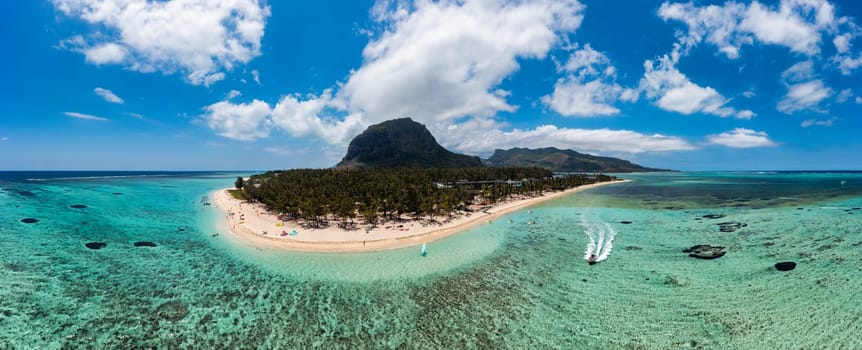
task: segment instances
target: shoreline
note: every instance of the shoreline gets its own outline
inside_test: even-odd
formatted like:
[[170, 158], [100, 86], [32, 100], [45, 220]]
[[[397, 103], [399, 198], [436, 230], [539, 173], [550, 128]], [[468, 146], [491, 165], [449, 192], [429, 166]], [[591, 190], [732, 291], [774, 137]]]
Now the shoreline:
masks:
[[[328, 252], [332, 253], [381, 251], [415, 246], [445, 238], [476, 226], [486, 223], [517, 210], [549, 200], [600, 186], [627, 182], [631, 180], [618, 180], [585, 185], [558, 192], [549, 193], [542, 196], [514, 200], [498, 204], [488, 209], [450, 218], [444, 223], [433, 225], [424, 223], [420, 220], [406, 220], [400, 223], [387, 222], [368, 230], [364, 229], [346, 230], [333, 225], [320, 229], [310, 229], [302, 228], [295, 222], [283, 222], [277, 219], [276, 215], [268, 213], [262, 205], [243, 202], [232, 197], [227, 191], [234, 188], [219, 189], [211, 193], [214, 203], [221, 211], [227, 224], [226, 230], [239, 240], [258, 247], [299, 252]], [[288, 234], [294, 231], [299, 232], [294, 235]]]

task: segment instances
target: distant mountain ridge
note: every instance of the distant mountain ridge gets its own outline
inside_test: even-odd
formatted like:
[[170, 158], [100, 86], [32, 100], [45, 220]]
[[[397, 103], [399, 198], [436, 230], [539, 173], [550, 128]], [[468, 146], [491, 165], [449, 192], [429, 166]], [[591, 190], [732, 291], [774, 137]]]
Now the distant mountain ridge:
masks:
[[350, 142], [346, 155], [336, 166], [336, 168], [389, 168], [404, 167], [427, 168], [451, 168], [484, 167], [481, 159], [477, 157], [453, 153], [440, 146], [434, 137], [423, 124], [416, 122], [409, 118], [400, 118], [369, 126], [364, 132], [357, 136]]
[[570, 150], [562, 150], [552, 147], [535, 149], [521, 148], [514, 148], [507, 150], [497, 149], [484, 163], [489, 166], [510, 167], [538, 167], [548, 169], [555, 172], [645, 172], [666, 171], [670, 170], [644, 167], [622, 159], [589, 155]]

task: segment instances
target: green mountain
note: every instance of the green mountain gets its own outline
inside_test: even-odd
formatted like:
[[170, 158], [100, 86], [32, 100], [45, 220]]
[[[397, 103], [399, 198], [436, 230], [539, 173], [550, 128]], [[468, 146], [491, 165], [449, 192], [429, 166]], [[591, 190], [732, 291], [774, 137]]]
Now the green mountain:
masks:
[[438, 144], [436, 140], [423, 124], [418, 123], [409, 118], [402, 118], [387, 121], [368, 127], [364, 132], [354, 138], [350, 143], [346, 154], [342, 160], [337, 164], [336, 168], [390, 168], [403, 167], [426, 168], [444, 168], [483, 167], [482, 161], [477, 157], [458, 154], [449, 151]]
[[571, 150], [563, 150], [550, 147], [537, 149], [517, 148], [506, 150], [497, 149], [484, 163], [489, 166], [513, 167], [538, 167], [557, 172], [635, 172], [668, 171], [668, 170], [643, 167], [625, 160], [616, 158], [595, 156], [581, 153]]

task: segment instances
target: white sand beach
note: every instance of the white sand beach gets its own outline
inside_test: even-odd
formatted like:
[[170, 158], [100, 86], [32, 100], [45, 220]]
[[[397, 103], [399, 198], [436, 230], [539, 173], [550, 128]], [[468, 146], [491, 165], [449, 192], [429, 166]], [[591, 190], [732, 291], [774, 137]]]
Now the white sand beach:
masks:
[[599, 186], [623, 182], [626, 180], [580, 186], [564, 191], [547, 193], [543, 196], [514, 200], [497, 204], [487, 209], [454, 216], [447, 221], [445, 217], [437, 218], [439, 223], [430, 223], [426, 220], [405, 220], [401, 222], [386, 222], [373, 227], [365, 224], [358, 224], [354, 230], [344, 230], [333, 223], [329, 227], [318, 229], [309, 229], [301, 227], [294, 221], [281, 222], [275, 214], [267, 211], [263, 205], [250, 203], [233, 198], [226, 189], [216, 191], [211, 195], [216, 205], [224, 211], [229, 231], [238, 238], [254, 245], [274, 249], [313, 252], [353, 252], [386, 250], [418, 245], [424, 242], [430, 242], [446, 237], [475, 226], [488, 223], [505, 214], [548, 200]]

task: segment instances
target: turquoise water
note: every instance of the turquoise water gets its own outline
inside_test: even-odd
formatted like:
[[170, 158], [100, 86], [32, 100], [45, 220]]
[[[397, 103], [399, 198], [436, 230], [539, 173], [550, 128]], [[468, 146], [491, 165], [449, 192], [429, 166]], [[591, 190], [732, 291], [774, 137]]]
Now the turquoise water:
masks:
[[[237, 173], [141, 174], [135, 177], [79, 178], [65, 174], [0, 174], [0, 348], [114, 348], [127, 347], [190, 348], [468, 348], [661, 349], [684, 348], [729, 349], [862, 348], [862, 255], [862, 205], [862, 173], [675, 173], [623, 175], [633, 182], [602, 187], [540, 204], [450, 238], [429, 244], [429, 257], [418, 257], [418, 247], [363, 254], [316, 254], [279, 252], [246, 245], [225, 234], [213, 238], [210, 233], [223, 231], [218, 211], [199, 202], [213, 190], [232, 185]], [[614, 237], [608, 259], [590, 267], [584, 260], [589, 232]], [[694, 260], [681, 250], [696, 244], [725, 246], [726, 255], [716, 260]], [[780, 261], [796, 261], [797, 269], [781, 273], [771, 266]], [[740, 223], [734, 232], [721, 232], [718, 223]], [[87, 249], [88, 242], [107, 243], [101, 250]], [[135, 247], [137, 241], [152, 241], [157, 247]], [[71, 179], [25, 180], [54, 177], [75, 177]], [[39, 219], [37, 223], [21, 223], [24, 218]], [[725, 215], [716, 219], [703, 218], [708, 214]]]

